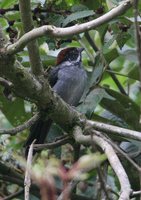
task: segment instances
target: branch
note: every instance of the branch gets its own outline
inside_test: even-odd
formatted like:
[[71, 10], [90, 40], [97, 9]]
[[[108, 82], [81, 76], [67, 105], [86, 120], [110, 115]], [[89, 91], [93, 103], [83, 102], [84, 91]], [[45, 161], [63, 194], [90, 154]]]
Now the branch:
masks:
[[141, 141], [141, 133], [137, 131], [132, 131], [134, 130], [127, 129], [112, 125], [106, 124], [99, 122], [88, 120], [86, 122], [85, 134], [87, 134], [85, 135], [90, 134], [91, 129], [94, 128], [96, 130], [104, 132], [108, 134], [115, 134], [123, 137], [127, 137], [133, 139]]
[[106, 138], [106, 140], [110, 145], [111, 143], [111, 145], [116, 151], [117, 152], [122, 155], [125, 159], [129, 161], [138, 172], [141, 173], [141, 169], [139, 165], [133, 160], [132, 159], [128, 154], [129, 153], [127, 153], [123, 150], [121, 149], [123, 148], [121, 148], [110, 140], [111, 139]]
[[[107, 66], [108, 72], [115, 83], [119, 90], [122, 94], [127, 95], [125, 90], [124, 89], [122, 85], [118, 79], [116, 75], [116, 74], [113, 73], [110, 66], [109, 65]], [[105, 59], [105, 61], [106, 61], [106, 60]]]
[[11, 183], [16, 184], [21, 187], [23, 187], [23, 180], [19, 178], [9, 175], [11, 174], [7, 175], [0, 174], [0, 180], [5, 181]]
[[45, 144], [34, 144], [34, 146], [33, 146], [36, 151], [39, 151], [46, 148], [49, 149], [53, 149], [65, 144], [69, 142], [70, 140], [70, 136], [67, 136], [62, 139], [58, 140], [57, 141]]
[[[1, 162], [0, 163], [0, 180], [6, 181], [7, 182], [16, 184], [21, 187], [23, 188], [24, 186], [24, 179], [23, 174], [20, 174], [18, 169], [10, 167], [7, 165]], [[38, 185], [32, 184], [31, 189], [31, 193], [35, 195], [39, 196], [39, 188], [36, 186]]]
[[57, 199], [58, 200], [63, 200], [67, 198], [65, 198], [67, 194], [67, 197], [74, 189], [78, 183], [80, 181], [76, 180], [72, 180], [68, 185], [62, 192]]
[[99, 181], [101, 190], [102, 190], [101, 193], [101, 197], [103, 200], [105, 196], [106, 199], [110, 199], [109, 194], [109, 189], [108, 191], [107, 187], [104, 175], [101, 167], [99, 165], [97, 169], [98, 177]]
[[[61, 28], [49, 25], [47, 26], [43, 26], [39, 28], [34, 29], [31, 31], [25, 34], [14, 44], [7, 46], [6, 53], [11, 55], [16, 53], [20, 51], [30, 42], [38, 38], [46, 35], [47, 34], [54, 37], [64, 37], [78, 34], [95, 28], [103, 24], [108, 22], [117, 17], [121, 15], [127, 10], [131, 7], [131, 1], [129, 0], [125, 0], [118, 6], [114, 8], [110, 11], [102, 16], [89, 22], [84, 23], [80, 24], [77, 24], [73, 26], [65, 28]], [[26, 1], [22, 0], [23, 1], [24, 5]]]
[[19, 191], [12, 194], [3, 198], [3, 200], [10, 200], [14, 199], [14, 198], [19, 196], [20, 195], [24, 193], [24, 190], [23, 189], [19, 190]]
[[[38, 76], [42, 74], [43, 68], [40, 57], [39, 53], [39, 49], [37, 41], [33, 41], [29, 43], [27, 47], [28, 49], [29, 56], [32, 72], [33, 74]], [[21, 19], [23, 26], [24, 31], [25, 33], [33, 29], [34, 26], [33, 25], [34, 23], [33, 22], [31, 10], [30, 0], [20, 0], [19, 3], [20, 11], [21, 15]]]
[[134, 12], [135, 26], [136, 39], [137, 51], [138, 58], [139, 64], [140, 82], [141, 80], [141, 32], [138, 20], [139, 12], [138, 5], [139, 7], [139, 0], [134, 0]]
[[28, 153], [27, 162], [25, 174], [24, 184], [25, 188], [25, 195], [24, 193], [25, 200], [29, 200], [30, 198], [30, 194], [29, 194], [31, 183], [31, 170], [32, 164], [33, 150], [33, 144], [34, 144], [36, 140], [34, 140], [30, 146]]
[[8, 178], [9, 176], [9, 182], [11, 177], [12, 178], [18, 181], [16, 182], [18, 183], [14, 182], [17, 184], [21, 186], [21, 183], [23, 187], [23, 178], [22, 174], [21, 174], [17, 172], [18, 170], [17, 171], [11, 167], [8, 167], [10, 166], [3, 164], [5, 163], [0, 162], [0, 175], [0, 179], [3, 179], [1, 177], [3, 177]]
[[83, 135], [81, 130], [80, 127], [76, 126], [74, 129], [74, 130], [73, 134], [76, 141], [77, 142], [83, 144], [90, 144], [93, 142], [100, 146], [105, 153], [108, 159], [110, 164], [118, 178], [120, 183], [121, 188], [121, 192], [120, 195], [119, 200], [125, 200], [129, 199], [129, 197], [131, 193], [131, 187], [126, 173], [123, 167], [120, 162], [120, 161], [111, 145], [106, 141], [103, 135], [98, 132], [97, 132], [99, 136], [95, 135], [89, 136], [85, 136]]
[[39, 119], [40, 115], [38, 112], [37, 114], [36, 114], [26, 122], [23, 124], [11, 129], [5, 130], [7, 129], [0, 129], [0, 134], [4, 134], [15, 135], [17, 133], [21, 132], [26, 129], [30, 127]]
[[8, 79], [13, 85], [13, 92], [18, 96], [22, 98], [27, 98], [32, 99], [31, 102], [35, 102], [36, 97], [40, 94], [38, 93], [41, 92], [42, 86], [36, 78], [30, 73], [17, 61], [15, 63], [15, 58], [12, 56], [5, 56], [0, 59], [0, 76]]
[[133, 191], [132, 195], [131, 193], [131, 198], [133, 198], [137, 196], [141, 195], [141, 190], [137, 191]]
[[9, 88], [10, 89], [13, 85], [13, 84], [5, 79], [0, 77], [0, 85], [4, 86], [5, 88]]

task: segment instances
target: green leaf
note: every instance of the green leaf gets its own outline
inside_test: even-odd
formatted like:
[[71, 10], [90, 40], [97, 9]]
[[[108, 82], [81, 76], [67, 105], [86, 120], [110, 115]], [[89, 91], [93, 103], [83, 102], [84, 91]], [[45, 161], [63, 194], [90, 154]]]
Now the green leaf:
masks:
[[[52, 142], [56, 141], [56, 138], [62, 137], [63, 133], [61, 128], [57, 125], [56, 124], [52, 124], [52, 125], [47, 135], [47, 142]], [[53, 153], [54, 153], [56, 157], [60, 159], [61, 155], [61, 147], [60, 146], [55, 148], [54, 147]]]
[[104, 44], [105, 34], [107, 33], [108, 25], [109, 24], [104, 24], [96, 28], [96, 29], [99, 33], [101, 39], [101, 43]]
[[141, 142], [139, 141], [130, 140], [133, 142], [123, 142], [120, 144], [120, 148], [122, 148], [130, 157], [134, 159], [136, 157], [141, 153]]
[[115, 59], [119, 56], [118, 52], [116, 48], [112, 49], [108, 49], [108, 50], [105, 54], [104, 52], [104, 56], [106, 60], [109, 64]]
[[2, 18], [0, 18], [0, 25], [3, 29], [3, 30], [7, 28], [8, 28], [9, 24], [8, 24], [6, 19]]
[[63, 22], [62, 26], [64, 27], [71, 22], [76, 20], [84, 18], [89, 16], [93, 16], [95, 14], [93, 10], [85, 10], [83, 11], [79, 11], [72, 14], [67, 17]]
[[90, 92], [86, 98], [84, 102], [84, 103], [77, 107], [78, 110], [85, 114], [90, 118], [91, 115], [94, 111], [96, 107], [100, 102], [103, 98], [114, 100], [113, 99], [106, 91], [105, 93], [105, 89], [101, 88], [96, 88]]
[[15, 5], [17, 2], [18, 4], [18, 0], [3, 0], [1, 4], [0, 5], [1, 8], [8, 8]]
[[12, 12], [14, 11], [10, 12], [7, 12], [6, 14], [6, 18], [7, 16], [8, 20], [14, 20], [15, 22], [16, 23], [20, 23], [22, 27], [22, 23], [18, 21], [21, 19], [20, 18], [20, 12], [18, 11]]
[[119, 33], [116, 39], [118, 45], [121, 50], [122, 48], [125, 44], [131, 37], [128, 33], [124, 32], [120, 32], [122, 33]]
[[111, 124], [122, 127], [127, 128], [129, 127], [127, 123], [122, 119], [117, 116], [117, 115], [110, 112], [107, 110], [105, 110], [100, 114], [103, 119], [108, 120], [105, 122]]
[[72, 6], [71, 11], [74, 12], [86, 10], [87, 10], [89, 9], [85, 6], [81, 4], [77, 4], [77, 5]]
[[104, 68], [102, 61], [101, 63], [101, 58], [102, 57], [98, 56], [96, 58], [96, 63], [94, 67], [93, 66], [93, 71], [88, 75], [89, 81], [89, 85], [88, 83], [89, 87], [89, 88], [95, 85], [99, 82], [99, 79], [101, 79], [103, 72], [103, 66]]
[[139, 66], [135, 65], [132, 65], [132, 67], [129, 73], [128, 72], [128, 77], [139, 81], [140, 79], [139, 70]]
[[127, 49], [126, 51], [122, 52], [122, 54], [124, 57], [125, 58], [130, 61], [135, 63], [138, 64], [138, 60], [137, 53], [136, 49]]
[[93, 0], [95, 1], [89, 0], [81, 0], [81, 2], [84, 6], [85, 5], [90, 9], [96, 10], [97, 9], [101, 6], [101, 0]]
[[113, 43], [116, 39], [117, 37], [117, 35], [113, 35], [113, 37], [108, 39], [110, 40], [104, 44], [103, 49], [104, 54], [105, 53], [109, 51], [109, 49]]
[[0, 88], [0, 109], [5, 116], [8, 120], [13, 126], [16, 126], [20, 124], [26, 120], [27, 120], [29, 114], [27, 113], [26, 113], [24, 105], [24, 100], [23, 100], [19, 98], [14, 99], [16, 100], [11, 101], [6, 99], [6, 97], [4, 97], [2, 90], [2, 88]]
[[135, 129], [138, 129], [139, 127], [140, 109], [128, 96], [122, 94], [107, 88], [106, 87], [106, 92], [115, 99], [115, 100], [104, 98], [100, 103], [101, 106], [107, 110], [121, 119], [131, 127]]

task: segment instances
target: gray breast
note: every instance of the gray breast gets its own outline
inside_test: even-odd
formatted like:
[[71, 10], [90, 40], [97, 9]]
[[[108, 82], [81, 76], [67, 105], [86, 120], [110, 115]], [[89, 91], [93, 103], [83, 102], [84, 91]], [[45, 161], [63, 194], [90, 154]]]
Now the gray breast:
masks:
[[65, 67], [59, 70], [58, 75], [58, 79], [56, 83], [53, 88], [57, 93], [59, 95], [63, 98], [63, 100], [67, 102], [69, 104], [75, 106], [79, 103], [79, 101], [82, 96], [86, 85], [87, 77], [85, 70], [77, 66], [67, 66], [69, 67]]

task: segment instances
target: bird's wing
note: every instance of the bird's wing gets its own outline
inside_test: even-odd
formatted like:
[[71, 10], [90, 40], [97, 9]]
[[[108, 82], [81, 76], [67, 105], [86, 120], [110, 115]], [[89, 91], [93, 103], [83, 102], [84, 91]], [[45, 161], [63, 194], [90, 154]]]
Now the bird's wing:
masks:
[[54, 85], [55, 85], [58, 79], [58, 72], [60, 69], [59, 65], [58, 67], [55, 67], [49, 71], [48, 80], [52, 88]]

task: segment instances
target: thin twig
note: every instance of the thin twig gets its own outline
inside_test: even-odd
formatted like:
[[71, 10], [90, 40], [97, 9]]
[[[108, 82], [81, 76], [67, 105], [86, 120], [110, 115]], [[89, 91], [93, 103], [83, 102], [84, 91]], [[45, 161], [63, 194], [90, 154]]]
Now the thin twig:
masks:
[[66, 189], [61, 193], [57, 199], [58, 200], [64, 200], [65, 194], [67, 194], [67, 195], [71, 193], [78, 183], [80, 181], [76, 180], [72, 180], [68, 185]]
[[30, 196], [29, 192], [31, 184], [31, 170], [32, 164], [33, 150], [33, 145], [36, 140], [34, 140], [30, 146], [28, 153], [27, 162], [26, 170], [25, 175], [24, 183], [25, 189], [25, 200], [29, 200], [30, 199], [29, 194]]
[[111, 138], [109, 138], [106, 136], [105, 135], [105, 140], [111, 145], [112, 145], [113, 148], [124, 157], [134, 166], [139, 173], [141, 173], [141, 169], [139, 165], [135, 164], [137, 163], [135, 162], [130, 158], [126, 152], [125, 152], [120, 148], [113, 142], [109, 139]]
[[40, 113], [35, 114], [32, 118], [31, 118], [23, 124], [11, 129], [5, 130], [7, 129], [0, 129], [0, 134], [7, 134], [11, 135], [11, 136], [23, 131], [24, 130], [30, 127], [39, 119], [40, 115]]
[[120, 82], [115, 74], [110, 71], [112, 71], [109, 65], [108, 64], [107, 70], [108, 68], [108, 72], [115, 83], [119, 90], [122, 94], [127, 95], [125, 91]]
[[11, 88], [13, 85], [11, 82], [1, 77], [0, 78], [0, 85], [1, 85], [7, 88]]
[[96, 45], [95, 43], [90, 36], [89, 32], [87, 32], [89, 31], [85, 32], [85, 36], [87, 40], [92, 47], [95, 52], [98, 52], [99, 50], [99, 49]]
[[16, 184], [22, 187], [23, 187], [23, 182], [22, 178], [20, 178], [22, 179], [11, 176], [7, 175], [1, 175], [0, 173], [0, 180], [12, 183]]
[[90, 134], [91, 129], [95, 128], [93, 129], [104, 132], [108, 134], [115, 134], [123, 137], [127, 137], [133, 139], [141, 141], [141, 133], [137, 131], [132, 130], [123, 128], [116, 126], [103, 123], [95, 121], [87, 120], [86, 122], [86, 126], [84, 134], [88, 135], [89, 134]]
[[105, 180], [103, 176], [102, 171], [100, 167], [98, 167], [97, 170], [99, 179], [101, 186], [101, 187], [104, 192], [106, 199], [109, 200], [110, 199], [106, 185]]
[[58, 140], [57, 141], [45, 144], [35, 144], [34, 143], [33, 148], [37, 151], [47, 148], [48, 149], [53, 149], [65, 144], [69, 142], [71, 138], [70, 136], [67, 136], [62, 139]]
[[19, 196], [19, 195], [23, 194], [24, 190], [22, 189], [20, 190], [19, 191], [12, 194], [8, 196], [3, 198], [2, 200], [10, 200], [14, 199], [14, 198]]
[[141, 190], [137, 191], [133, 191], [131, 195], [129, 196], [132, 198], [136, 197], [137, 196], [141, 195]]

